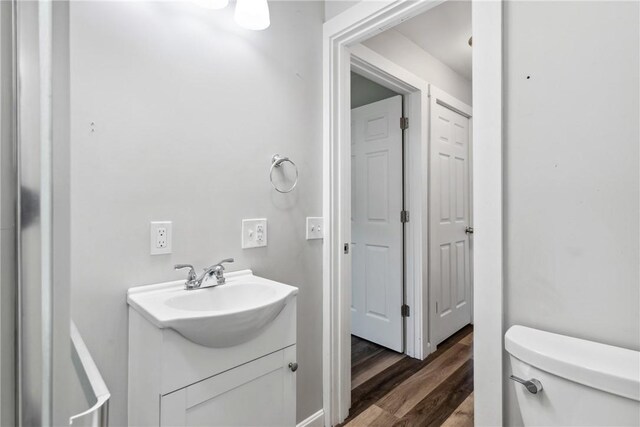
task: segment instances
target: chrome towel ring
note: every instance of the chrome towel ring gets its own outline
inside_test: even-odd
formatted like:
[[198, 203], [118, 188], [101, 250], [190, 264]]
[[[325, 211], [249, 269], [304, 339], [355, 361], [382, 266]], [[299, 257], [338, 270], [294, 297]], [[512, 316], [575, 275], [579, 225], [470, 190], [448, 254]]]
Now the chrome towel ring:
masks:
[[[272, 163], [269, 174], [270, 174], [270, 181], [275, 190], [281, 193], [288, 193], [292, 191], [296, 186], [298, 182], [298, 169], [295, 163], [287, 157], [277, 154], [272, 155]], [[289, 162], [295, 169], [295, 180], [293, 184], [290, 188], [283, 190], [276, 185], [273, 180], [273, 173], [274, 169], [281, 167], [284, 162]]]

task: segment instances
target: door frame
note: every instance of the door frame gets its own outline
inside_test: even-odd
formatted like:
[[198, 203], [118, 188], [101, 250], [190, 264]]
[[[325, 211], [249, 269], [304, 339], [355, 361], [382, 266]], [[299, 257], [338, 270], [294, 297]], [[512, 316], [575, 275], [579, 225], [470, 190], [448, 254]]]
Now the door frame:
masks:
[[[468, 225], [473, 227], [473, 180], [472, 176], [473, 170], [473, 108], [460, 100], [431, 84], [429, 89], [430, 99], [430, 116], [429, 120], [431, 121], [431, 113], [436, 105], [440, 105], [467, 118], [469, 122], [468, 130], [469, 134], [467, 153], [468, 165], [468, 188], [469, 218]], [[473, 239], [470, 235], [468, 239], [470, 259], [470, 297], [472, 304], [470, 308], [470, 323], [473, 323], [473, 303], [474, 299], [473, 264]], [[436, 316], [437, 316], [434, 298], [429, 298], [428, 304], [429, 310], [429, 335], [430, 341], [433, 340]], [[432, 288], [433, 282], [429, 280], [430, 276], [427, 276], [428, 295], [432, 295]], [[430, 196], [433, 189], [429, 180], [429, 200], [427, 201], [429, 208], [431, 201]], [[432, 351], [437, 350], [437, 344], [431, 343]], [[431, 241], [429, 241], [429, 256], [431, 256]], [[430, 158], [429, 167], [433, 165], [431, 156]], [[428, 152], [430, 152], [432, 147], [429, 142]], [[431, 225], [429, 222], [426, 229], [430, 229]], [[431, 169], [427, 172], [430, 176]], [[429, 132], [431, 138], [431, 126]]]
[[[352, 71], [403, 96], [403, 116], [408, 118], [410, 125], [403, 135], [403, 175], [404, 209], [410, 212], [410, 220], [403, 225], [403, 239], [404, 257], [403, 261], [404, 303], [410, 306], [411, 315], [404, 318], [404, 353], [411, 357], [423, 359], [431, 352], [423, 323], [423, 294], [422, 290], [423, 256], [426, 252], [426, 237], [423, 233], [426, 218], [421, 215], [421, 205], [422, 199], [421, 185], [412, 185], [412, 182], [427, 182], [421, 175], [423, 163], [426, 159], [421, 152], [421, 143], [426, 137], [427, 128], [424, 124], [424, 116], [428, 116], [428, 83], [363, 45], [357, 44], [349, 48]], [[349, 355], [345, 355], [346, 360], [350, 360], [350, 346]], [[348, 290], [352, 289], [350, 280]]]
[[[350, 241], [350, 219], [343, 217], [350, 207], [350, 158], [345, 158], [342, 148], [350, 138], [350, 88], [351, 50], [358, 43], [440, 4], [445, 0], [426, 0], [414, 2], [396, 0], [378, 2], [362, 1], [325, 23], [323, 27], [323, 214], [325, 218], [325, 238], [323, 248], [323, 395], [324, 425], [331, 426], [345, 420], [350, 404], [350, 361], [346, 358], [350, 353], [349, 327], [350, 323], [350, 257], [344, 255], [344, 244]], [[472, 2], [473, 45], [473, 94], [475, 115], [473, 131], [474, 151], [473, 190], [475, 230], [474, 241], [474, 362], [483, 368], [474, 372], [475, 405], [474, 413], [476, 425], [502, 425], [503, 356], [502, 221], [502, 0], [492, 0], [484, 2]]]

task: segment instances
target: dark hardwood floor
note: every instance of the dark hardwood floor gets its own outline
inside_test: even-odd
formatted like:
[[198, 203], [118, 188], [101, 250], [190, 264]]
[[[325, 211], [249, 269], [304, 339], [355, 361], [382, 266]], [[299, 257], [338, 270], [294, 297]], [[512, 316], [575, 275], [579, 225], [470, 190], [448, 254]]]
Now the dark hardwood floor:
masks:
[[428, 426], [473, 427], [473, 366], [472, 351], [473, 329], [470, 324], [439, 345], [437, 351], [421, 362], [372, 343], [352, 336], [352, 405], [349, 416], [341, 426], [355, 427]]

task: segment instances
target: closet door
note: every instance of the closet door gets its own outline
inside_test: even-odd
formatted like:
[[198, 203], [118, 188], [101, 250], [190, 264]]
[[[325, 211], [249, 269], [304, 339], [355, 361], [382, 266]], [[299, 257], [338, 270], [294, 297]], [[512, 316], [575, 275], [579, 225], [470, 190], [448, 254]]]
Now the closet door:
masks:
[[430, 238], [430, 293], [432, 312], [432, 344], [438, 344], [471, 322], [472, 294], [471, 249], [470, 188], [469, 183], [470, 123], [469, 118], [450, 108], [435, 101], [432, 95], [431, 120], [431, 137]]
[[163, 396], [161, 400], [161, 426], [223, 426], [227, 427], [271, 426], [275, 427], [295, 426], [296, 404], [296, 375], [289, 367], [289, 363], [296, 361], [296, 346], [294, 345]]
[[403, 350], [403, 319], [400, 311], [403, 301], [403, 225], [401, 219], [401, 212], [403, 208], [403, 161], [402, 157], [403, 137], [400, 122], [402, 115], [402, 95], [394, 97], [359, 107], [351, 110], [352, 126], [351, 155], [352, 197], [351, 221], [352, 239], [352, 303], [351, 308], [352, 334], [399, 352]]

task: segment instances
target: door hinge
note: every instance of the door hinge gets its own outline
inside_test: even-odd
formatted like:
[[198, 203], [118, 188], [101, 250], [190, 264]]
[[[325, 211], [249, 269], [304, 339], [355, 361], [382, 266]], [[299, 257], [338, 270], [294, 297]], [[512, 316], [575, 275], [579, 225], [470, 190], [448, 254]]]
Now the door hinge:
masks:
[[410, 317], [410, 306], [406, 304], [403, 304], [401, 307], [401, 313], [402, 317]]
[[401, 210], [401, 222], [404, 223], [408, 223], [410, 218], [409, 211], [407, 211], [403, 210], [402, 212]]
[[344, 243], [344, 254], [349, 254], [349, 245], [348, 243]]
[[436, 300], [435, 305], [435, 311], [437, 315], [438, 312], [438, 303]]
[[401, 117], [400, 120], [400, 128], [403, 130], [408, 129], [409, 125], [409, 118], [407, 117]]

